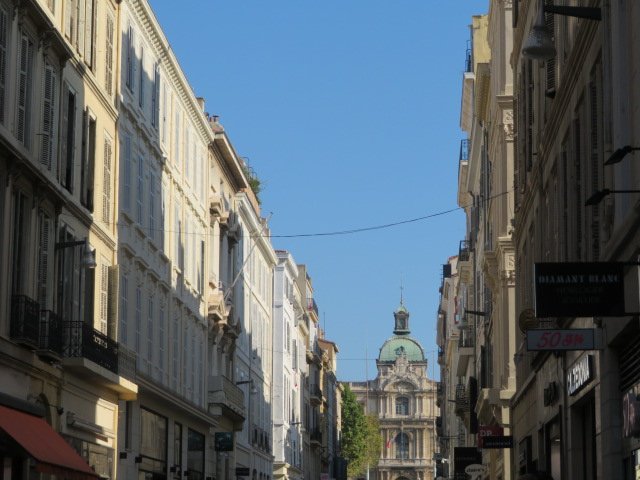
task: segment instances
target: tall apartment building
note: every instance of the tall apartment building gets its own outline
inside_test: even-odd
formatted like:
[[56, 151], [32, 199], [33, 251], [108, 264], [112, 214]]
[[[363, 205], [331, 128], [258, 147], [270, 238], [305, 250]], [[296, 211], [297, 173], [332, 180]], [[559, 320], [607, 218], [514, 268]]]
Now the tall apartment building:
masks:
[[[636, 262], [638, 257], [637, 208], [639, 178], [634, 151], [640, 139], [637, 129], [639, 98], [635, 73], [640, 45], [634, 26], [640, 15], [639, 4], [615, 0], [610, 2], [584, 2], [565, 12], [553, 13], [538, 2], [514, 2], [514, 39], [512, 60], [516, 106], [515, 230], [517, 285], [516, 313], [530, 319], [523, 327], [599, 329], [604, 340], [599, 350], [550, 351], [527, 351], [526, 334], [518, 334], [517, 371], [517, 390], [512, 402], [516, 455], [515, 473], [536, 469], [549, 471], [555, 479], [635, 478], [640, 447], [635, 419], [640, 381], [637, 355], [640, 336], [637, 318], [630, 314], [638, 311], [637, 265], [622, 266], [626, 290], [624, 306], [630, 316], [604, 317], [584, 311], [536, 319], [534, 268], [540, 262], [554, 262], [561, 272], [571, 262], [599, 262], [610, 265], [616, 262]], [[540, 33], [546, 28], [548, 35], [534, 42], [533, 27]], [[591, 19], [575, 15], [591, 13]]]
[[236, 444], [236, 467], [250, 468], [251, 478], [271, 478], [273, 470], [272, 443], [272, 410], [273, 406], [272, 391], [273, 359], [273, 270], [278, 260], [271, 244], [266, 218], [261, 218], [258, 203], [250, 188], [237, 193], [239, 236], [239, 254], [236, 258], [237, 283], [234, 288], [236, 297], [235, 307], [240, 325], [240, 335], [236, 343], [236, 352], [234, 364], [236, 383], [243, 385], [247, 415], [244, 429], [239, 434]]
[[299, 353], [300, 341], [298, 334], [298, 322], [303, 321], [304, 307], [296, 281], [298, 274], [297, 266], [290, 252], [277, 250], [278, 264], [274, 271], [273, 334], [274, 361], [273, 380], [273, 429], [274, 479], [303, 480], [302, 432], [303, 428], [301, 397], [304, 386], [299, 374], [301, 364], [304, 363]]
[[[510, 402], [515, 390], [515, 275], [513, 234], [513, 136], [512, 77], [508, 62], [511, 54], [511, 6], [504, 2], [490, 2], [488, 15], [472, 17], [472, 39], [463, 80], [461, 126], [468, 136], [461, 147], [458, 193], [458, 204], [465, 209], [467, 220], [466, 239], [461, 244], [457, 261], [458, 280], [456, 288], [459, 340], [456, 369], [459, 379], [455, 392], [456, 412], [464, 422], [467, 436], [465, 446], [482, 448], [483, 463], [488, 466], [488, 478], [505, 478], [511, 474], [511, 457], [508, 450], [484, 447], [482, 435], [509, 436], [511, 427]], [[448, 432], [455, 430], [447, 426]]]
[[[117, 183], [116, 75], [119, 40], [117, 29], [118, 4], [111, 1], [79, 0], [63, 2], [50, 1], [0, 2], [0, 229], [0, 354], [2, 446], [0, 450], [4, 475], [29, 477], [37, 472], [91, 479], [95, 474], [114, 479], [118, 454], [121, 445], [117, 436], [120, 401], [136, 398], [137, 386], [121, 374], [123, 367], [117, 341], [116, 269], [117, 221], [116, 187]], [[37, 449], [37, 441], [51, 441], [49, 450]], [[65, 448], [69, 443], [84, 456], [84, 461]], [[19, 435], [28, 427], [30, 436]]]

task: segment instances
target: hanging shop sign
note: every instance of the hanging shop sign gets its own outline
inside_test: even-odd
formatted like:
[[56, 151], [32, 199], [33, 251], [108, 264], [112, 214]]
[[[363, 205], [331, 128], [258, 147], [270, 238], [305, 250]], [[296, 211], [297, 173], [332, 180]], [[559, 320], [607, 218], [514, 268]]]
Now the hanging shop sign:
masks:
[[592, 350], [596, 348], [596, 333], [595, 329], [531, 329], [526, 331], [527, 351], [548, 351], [571, 350]]
[[465, 471], [466, 467], [473, 464], [482, 464], [482, 451], [475, 447], [454, 447], [454, 480], [467, 480], [468, 478], [467, 474]]
[[536, 263], [534, 268], [535, 284], [535, 315], [539, 318], [559, 316], [575, 317], [580, 316], [620, 316], [625, 314], [623, 274], [623, 263], [617, 262], [571, 262], [567, 263]]
[[233, 432], [215, 432], [214, 441], [214, 447], [215, 451], [222, 452], [233, 451]]
[[483, 443], [483, 449], [509, 449], [513, 448], [513, 436], [490, 436], [484, 438]]
[[478, 436], [477, 440], [478, 448], [483, 448], [484, 443], [484, 439], [487, 437], [496, 436], [500, 436], [504, 435], [504, 431], [503, 427], [496, 425], [480, 425], [478, 429]]
[[567, 377], [567, 392], [569, 396], [575, 395], [587, 385], [593, 379], [593, 364], [592, 355], [585, 355], [570, 368]]

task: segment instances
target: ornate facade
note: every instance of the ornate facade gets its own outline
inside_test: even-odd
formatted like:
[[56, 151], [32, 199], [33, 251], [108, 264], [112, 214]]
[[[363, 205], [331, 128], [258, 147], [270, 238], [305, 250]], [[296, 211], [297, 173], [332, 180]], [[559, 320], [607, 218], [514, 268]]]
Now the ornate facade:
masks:
[[433, 461], [436, 441], [435, 420], [439, 413], [439, 409], [436, 405], [436, 395], [437, 383], [427, 377], [428, 363], [421, 344], [410, 335], [408, 311], [402, 303], [394, 313], [395, 325], [392, 336], [382, 345], [377, 361], [377, 376], [375, 380], [363, 382], [350, 382], [349, 386], [359, 400], [364, 405], [366, 414], [376, 414], [379, 419], [383, 443], [379, 464], [368, 473], [371, 480], [421, 480], [433, 478], [435, 466]]

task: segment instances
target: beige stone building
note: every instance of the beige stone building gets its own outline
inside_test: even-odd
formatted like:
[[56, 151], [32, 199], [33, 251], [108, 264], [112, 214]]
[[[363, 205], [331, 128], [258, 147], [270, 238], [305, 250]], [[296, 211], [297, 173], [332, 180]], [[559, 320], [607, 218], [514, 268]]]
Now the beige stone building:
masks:
[[436, 451], [436, 419], [439, 415], [439, 409], [436, 403], [437, 383], [427, 377], [428, 362], [423, 349], [419, 342], [410, 335], [409, 320], [409, 313], [402, 303], [394, 313], [394, 324], [393, 335], [382, 346], [376, 362], [377, 374], [375, 380], [363, 382], [347, 382], [349, 387], [363, 405], [366, 413], [379, 416], [382, 440], [381, 456], [378, 465], [369, 471], [369, 478], [376, 480], [425, 480], [434, 478], [435, 470], [434, 455]]
[[[117, 160], [117, 60], [120, 40], [117, 30], [118, 2], [89, 0], [0, 2], [0, 280], [0, 393], [5, 410], [1, 416], [5, 421], [19, 417], [18, 410], [42, 416], [44, 422], [29, 414], [23, 424], [32, 423], [38, 428], [29, 435], [32, 440], [62, 435], [104, 479], [116, 477], [118, 452], [122, 444], [118, 436], [119, 402], [135, 399], [138, 386], [127, 378], [125, 360], [118, 350], [117, 301]], [[69, 456], [54, 448], [49, 462], [35, 453], [4, 425], [0, 450], [5, 475], [31, 476], [33, 471], [69, 476], [74, 467], [63, 460]]]

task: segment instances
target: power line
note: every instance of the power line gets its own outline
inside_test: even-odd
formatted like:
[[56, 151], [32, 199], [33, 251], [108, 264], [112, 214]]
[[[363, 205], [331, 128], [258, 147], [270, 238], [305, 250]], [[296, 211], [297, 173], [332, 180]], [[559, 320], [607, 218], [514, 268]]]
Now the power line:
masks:
[[[449, 214], [461, 210], [471, 207], [473, 204], [461, 206], [418, 217], [377, 225], [341, 230], [322, 232], [298, 233], [297, 234], [263, 235], [260, 233], [248, 235], [249, 238], [302, 238], [317, 237], [340, 236], [379, 230], [387, 229], [399, 226], [418, 222]], [[115, 222], [116, 227], [127, 227], [136, 226], [145, 231], [150, 231], [168, 233], [172, 234], [177, 232], [176, 230], [149, 228], [136, 223], [132, 224], [127, 223]], [[508, 190], [503, 192], [493, 195], [484, 200], [479, 200], [476, 204], [481, 204], [508, 194], [514, 190]], [[210, 233], [180, 231], [184, 235], [212, 236]], [[244, 234], [239, 237], [244, 238]]]

